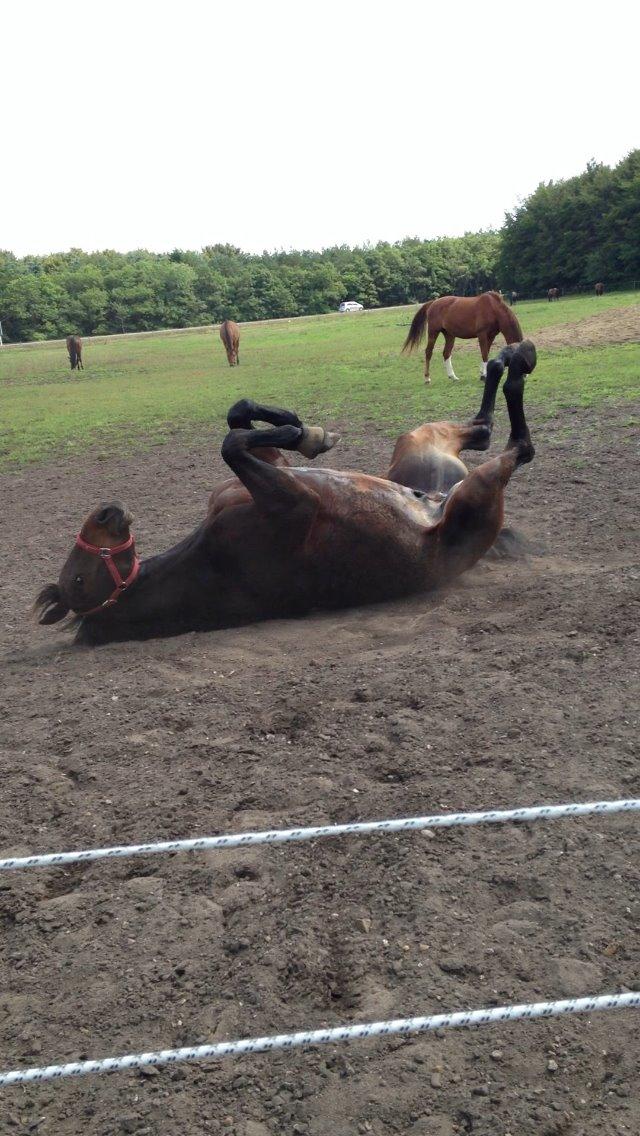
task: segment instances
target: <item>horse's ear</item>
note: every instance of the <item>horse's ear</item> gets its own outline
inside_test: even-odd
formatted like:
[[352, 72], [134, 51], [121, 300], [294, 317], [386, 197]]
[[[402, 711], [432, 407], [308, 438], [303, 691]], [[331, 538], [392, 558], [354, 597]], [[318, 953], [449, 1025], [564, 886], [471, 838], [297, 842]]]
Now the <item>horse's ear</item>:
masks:
[[101, 506], [94, 514], [92, 520], [100, 527], [106, 529], [109, 534], [117, 538], [125, 536], [133, 519], [132, 514], [122, 505], [118, 503], [109, 503]]
[[58, 584], [51, 584], [43, 588], [36, 599], [33, 608], [34, 613], [41, 625], [47, 625], [58, 622], [64, 618], [69, 612], [69, 607], [63, 602]]

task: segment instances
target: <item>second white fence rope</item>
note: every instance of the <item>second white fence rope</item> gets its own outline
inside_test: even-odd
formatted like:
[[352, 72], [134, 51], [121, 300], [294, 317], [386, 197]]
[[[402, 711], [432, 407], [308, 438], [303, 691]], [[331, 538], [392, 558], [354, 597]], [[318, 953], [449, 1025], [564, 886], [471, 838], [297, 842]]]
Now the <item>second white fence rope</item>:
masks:
[[589, 1013], [607, 1010], [640, 1007], [640, 992], [624, 993], [538, 1003], [522, 1004], [360, 1024], [246, 1039], [221, 1043], [146, 1052], [96, 1060], [90, 1060], [0, 1073], [0, 1087], [18, 1083], [39, 1082], [129, 1069], [235, 1056], [251, 1053], [320, 1045], [381, 1036], [485, 1025], [495, 1022], [506, 1022], [524, 1019], [547, 1018], [560, 1015]]

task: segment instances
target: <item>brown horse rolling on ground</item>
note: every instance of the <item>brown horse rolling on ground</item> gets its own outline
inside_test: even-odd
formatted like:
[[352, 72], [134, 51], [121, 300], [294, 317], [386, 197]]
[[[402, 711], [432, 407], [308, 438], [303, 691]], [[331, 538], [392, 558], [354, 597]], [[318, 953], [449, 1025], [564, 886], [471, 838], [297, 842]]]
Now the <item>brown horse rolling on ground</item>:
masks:
[[595, 294], [599, 297], [604, 295], [604, 285], [601, 281], [595, 284]]
[[560, 296], [560, 291], [558, 287], [548, 288], [548, 301], [550, 302], [554, 301], [558, 301]]
[[80, 337], [76, 335], [71, 335], [66, 338], [66, 344], [70, 362], [71, 370], [78, 369], [84, 369], [82, 361], [82, 341]]
[[[377, 602], [427, 590], [451, 580], [477, 562], [494, 545], [503, 525], [505, 487], [516, 468], [534, 457], [523, 405], [524, 379], [536, 366], [535, 347], [528, 341], [505, 349], [489, 365], [479, 414], [465, 426], [443, 422], [420, 427], [398, 439], [387, 478], [321, 468], [291, 467], [281, 450], [296, 451], [311, 459], [331, 448], [339, 438], [318, 427], [305, 428], [295, 413], [241, 400], [230, 409], [222, 454], [233, 475], [214, 489], [204, 521], [177, 546], [138, 564], [128, 511], [116, 503], [100, 506], [89, 514], [56, 583], [43, 588], [36, 602], [41, 624], [60, 622], [71, 611], [77, 616], [78, 640], [93, 643], [207, 629]], [[506, 365], [509, 372], [504, 389], [512, 429], [505, 450], [468, 472], [458, 456], [463, 449], [486, 450], [490, 444], [496, 393]], [[269, 429], [254, 429], [254, 420], [271, 424]]]
[[482, 358], [481, 379], [486, 377], [489, 354], [497, 333], [502, 333], [507, 344], [521, 342], [523, 337], [519, 322], [511, 310], [497, 292], [491, 291], [472, 298], [452, 296], [441, 297], [423, 304], [414, 317], [402, 350], [409, 353], [423, 340], [426, 328], [428, 335], [425, 354], [425, 383], [430, 383], [430, 362], [438, 335], [442, 332], [445, 338], [443, 354], [447, 375], [452, 379], [457, 380], [451, 359], [456, 337], [467, 339], [478, 338]]
[[239, 365], [239, 348], [240, 332], [238, 324], [230, 320], [225, 320], [220, 327], [220, 336], [226, 351], [229, 364], [231, 366]]

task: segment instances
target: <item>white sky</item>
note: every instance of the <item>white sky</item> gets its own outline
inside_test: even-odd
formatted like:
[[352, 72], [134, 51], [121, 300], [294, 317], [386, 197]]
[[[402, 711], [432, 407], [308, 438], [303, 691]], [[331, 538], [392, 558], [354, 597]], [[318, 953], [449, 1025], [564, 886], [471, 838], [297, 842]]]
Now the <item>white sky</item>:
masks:
[[540, 182], [580, 173], [590, 157], [613, 164], [640, 142], [638, 83], [638, 20], [631, 0], [504, 2], [500, 0], [386, 0], [345, 0], [341, 4], [282, 0], [216, 2], [123, 0], [25, 0], [4, 7], [1, 22], [0, 95], [2, 110], [1, 246], [22, 255], [62, 250], [70, 247], [169, 250], [228, 241], [250, 251], [455, 234], [501, 224], [504, 214]]

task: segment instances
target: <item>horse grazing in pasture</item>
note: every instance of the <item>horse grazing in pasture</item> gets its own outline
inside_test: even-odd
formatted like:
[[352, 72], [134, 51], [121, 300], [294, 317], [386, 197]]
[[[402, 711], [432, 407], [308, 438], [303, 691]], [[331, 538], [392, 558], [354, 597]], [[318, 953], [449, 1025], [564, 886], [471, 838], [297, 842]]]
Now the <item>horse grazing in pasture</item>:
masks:
[[601, 281], [595, 284], [595, 295], [599, 297], [604, 295], [604, 285]]
[[502, 333], [507, 344], [521, 342], [523, 337], [518, 320], [496, 291], [490, 291], [475, 297], [445, 296], [423, 304], [414, 317], [402, 350], [410, 353], [422, 340], [427, 329], [428, 336], [425, 354], [425, 383], [430, 383], [430, 362], [438, 335], [442, 332], [445, 338], [443, 354], [447, 375], [453, 380], [457, 380], [451, 359], [455, 338], [478, 339], [482, 358], [481, 379], [486, 377], [489, 354], [497, 333]]
[[[87, 516], [57, 582], [44, 587], [35, 602], [41, 624], [56, 623], [73, 611], [80, 642], [95, 643], [222, 627], [376, 602], [425, 591], [453, 579], [477, 562], [493, 545], [503, 525], [504, 489], [516, 468], [534, 457], [523, 405], [524, 379], [536, 366], [535, 347], [529, 341], [505, 348], [490, 362], [479, 413], [467, 426], [443, 422], [422, 426], [398, 439], [387, 478], [321, 468], [291, 467], [283, 451], [296, 451], [311, 459], [328, 450], [340, 439], [320, 427], [305, 427], [295, 413], [242, 400], [231, 408], [221, 454], [234, 475], [214, 488], [205, 520], [176, 547], [138, 563], [128, 510], [115, 502], [97, 507]], [[486, 450], [490, 444], [496, 393], [506, 366], [509, 374], [503, 387], [512, 429], [505, 450], [468, 472], [458, 456], [463, 449]], [[254, 421], [270, 423], [269, 429], [253, 428]]]
[[80, 337], [76, 335], [69, 335], [66, 339], [66, 344], [70, 362], [71, 370], [80, 369], [84, 369], [82, 361], [82, 341]]
[[238, 324], [230, 320], [225, 320], [220, 327], [220, 336], [226, 351], [229, 364], [231, 366], [239, 365], [239, 348], [240, 332]]
[[510, 294], [511, 305], [514, 306], [517, 302], [518, 298], [518, 294], [516, 291], [512, 290]]
[[550, 302], [554, 301], [558, 301], [560, 296], [560, 291], [558, 287], [548, 288], [548, 301]]

